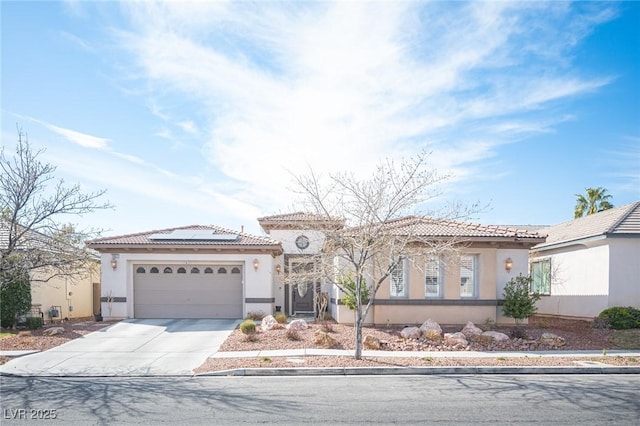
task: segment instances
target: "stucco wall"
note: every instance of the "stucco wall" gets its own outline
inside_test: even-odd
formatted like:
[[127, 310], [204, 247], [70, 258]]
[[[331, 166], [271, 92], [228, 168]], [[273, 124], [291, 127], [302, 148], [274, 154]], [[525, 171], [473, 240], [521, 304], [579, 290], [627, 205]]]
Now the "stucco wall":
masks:
[[96, 267], [84, 274], [78, 275], [72, 278], [68, 277], [56, 277], [46, 282], [41, 282], [37, 280], [46, 277], [47, 273], [35, 273], [33, 277], [37, 279], [32, 282], [31, 288], [32, 300], [32, 305], [41, 305], [41, 309], [44, 313], [44, 318], [47, 322], [51, 320], [49, 313], [51, 306], [59, 306], [61, 310], [59, 317], [53, 319], [55, 320], [90, 317], [93, 317], [93, 282], [99, 282], [98, 264]]
[[[102, 297], [106, 297], [110, 293], [112, 297], [126, 297], [126, 302], [112, 302], [110, 311], [108, 302], [102, 302], [102, 315], [107, 318], [132, 318], [134, 314], [133, 264], [142, 263], [160, 263], [193, 265], [204, 264], [241, 264], [243, 268], [243, 301], [247, 298], [254, 298], [269, 299], [274, 297], [272, 282], [274, 271], [273, 257], [269, 254], [209, 254], [187, 253], [118, 253], [118, 267], [114, 271], [110, 265], [112, 257], [112, 253], [103, 253], [101, 257], [102, 263]], [[261, 302], [257, 303], [245, 303], [243, 310], [243, 316], [252, 311], [272, 312], [274, 303], [268, 302]], [[258, 270], [254, 270], [253, 263], [254, 259], [258, 259], [259, 265]]]
[[640, 238], [609, 238], [610, 259], [609, 272], [609, 294], [608, 307], [619, 306], [632, 306], [640, 308]]

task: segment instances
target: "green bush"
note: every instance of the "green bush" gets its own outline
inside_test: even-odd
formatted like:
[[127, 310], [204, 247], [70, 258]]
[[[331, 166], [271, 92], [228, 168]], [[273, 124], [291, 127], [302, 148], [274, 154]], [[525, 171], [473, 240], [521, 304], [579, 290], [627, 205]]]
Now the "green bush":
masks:
[[242, 333], [245, 334], [251, 334], [256, 332], [256, 326], [254, 320], [247, 319], [241, 323], [239, 327]]
[[0, 274], [0, 325], [4, 328], [12, 328], [15, 324], [18, 317], [27, 313], [31, 308], [31, 292], [30, 281], [28, 273], [20, 267], [20, 260], [16, 257], [12, 257], [4, 260], [3, 268], [5, 268]]
[[35, 330], [40, 328], [43, 326], [44, 322], [43, 318], [39, 317], [27, 317], [26, 320], [27, 327], [31, 330]]
[[[351, 311], [356, 309], [356, 283], [353, 274], [348, 274], [348, 275], [339, 277], [337, 281], [340, 289], [344, 295], [341, 299], [344, 305], [348, 307]], [[361, 285], [361, 303], [366, 304], [369, 298], [369, 289], [364, 281]]]
[[278, 322], [276, 323], [282, 324], [286, 323], [287, 319], [287, 315], [283, 313], [277, 313], [274, 318]]
[[536, 302], [540, 299], [539, 293], [530, 293], [532, 278], [527, 276], [520, 275], [511, 279], [506, 285], [503, 293], [504, 299], [504, 303], [502, 309], [504, 315], [513, 318], [518, 326], [522, 320], [529, 318], [537, 312]]
[[629, 306], [630, 307], [613, 307], [603, 310], [598, 317], [606, 322], [611, 328], [620, 330], [627, 329], [640, 328], [640, 309]]

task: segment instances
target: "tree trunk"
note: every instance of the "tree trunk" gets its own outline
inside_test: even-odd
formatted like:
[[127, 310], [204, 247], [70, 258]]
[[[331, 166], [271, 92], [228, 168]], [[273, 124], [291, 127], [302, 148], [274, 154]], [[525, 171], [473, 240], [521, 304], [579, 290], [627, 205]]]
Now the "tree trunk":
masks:
[[356, 334], [355, 358], [357, 360], [362, 360], [362, 322], [363, 324], [362, 309], [359, 305], [356, 310], [355, 332]]

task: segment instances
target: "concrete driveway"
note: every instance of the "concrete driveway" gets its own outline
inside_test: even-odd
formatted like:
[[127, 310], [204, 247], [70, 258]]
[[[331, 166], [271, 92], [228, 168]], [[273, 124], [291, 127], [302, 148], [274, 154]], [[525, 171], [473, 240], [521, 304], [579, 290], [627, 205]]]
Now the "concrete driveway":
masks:
[[189, 375], [211, 355], [216, 351], [241, 320], [187, 319], [133, 319], [120, 322], [99, 331], [94, 332], [47, 351], [18, 358], [0, 366], [0, 373], [24, 376], [160, 376]]

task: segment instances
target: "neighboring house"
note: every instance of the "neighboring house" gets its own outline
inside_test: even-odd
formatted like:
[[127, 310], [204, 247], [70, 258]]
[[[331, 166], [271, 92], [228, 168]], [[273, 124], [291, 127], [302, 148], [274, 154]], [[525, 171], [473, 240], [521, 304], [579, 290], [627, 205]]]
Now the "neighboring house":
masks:
[[[528, 250], [534, 245], [544, 241], [544, 236], [535, 232], [451, 221], [434, 220], [426, 217], [408, 217], [388, 222], [387, 226], [392, 226], [398, 235], [408, 231], [419, 240], [456, 240], [461, 248], [461, 256], [454, 258], [442, 258], [425, 260], [425, 265], [415, 265], [407, 261], [381, 285], [366, 322], [378, 324], [416, 324], [430, 318], [444, 324], [461, 324], [470, 320], [481, 323], [487, 320], [504, 322], [498, 302], [502, 297], [504, 286], [511, 278], [528, 272]], [[338, 322], [351, 323], [354, 319], [354, 313], [344, 306], [340, 300], [342, 295], [338, 289], [325, 283], [290, 283], [285, 278], [288, 271], [298, 268], [315, 269], [313, 255], [322, 249], [324, 238], [323, 229], [341, 229], [345, 222], [299, 212], [260, 218], [259, 223], [270, 236], [281, 241], [284, 248], [281, 260], [284, 265], [283, 276], [278, 278], [280, 291], [276, 297], [284, 307], [285, 313], [292, 314], [314, 312], [313, 295], [319, 291], [327, 293], [329, 300], [329, 311]], [[304, 291], [297, 291], [302, 286]]]
[[218, 227], [195, 225], [98, 239], [87, 242], [87, 246], [101, 253], [102, 269], [102, 315], [108, 318], [241, 318], [252, 312], [273, 312], [275, 303], [274, 278], [274, 259], [282, 254], [282, 247], [279, 242], [267, 237], [255, 236]]
[[633, 203], [600, 212], [544, 229], [540, 231], [548, 235], [546, 241], [533, 247], [531, 251], [531, 274], [534, 280], [533, 289], [543, 295], [538, 304], [538, 314], [572, 317], [593, 318], [606, 308], [616, 306], [631, 306], [640, 307], [640, 200]]
[[[99, 300], [100, 272], [98, 258], [95, 264], [76, 276], [54, 276], [55, 272], [46, 268], [39, 268], [31, 271], [32, 315], [42, 315], [46, 322], [68, 319], [91, 317], [98, 311], [94, 310], [100, 308], [95, 306]], [[48, 236], [34, 231], [28, 231], [25, 242], [18, 246], [17, 251], [26, 251], [37, 245], [46, 247]], [[0, 246], [7, 248], [9, 229], [7, 221], [0, 221]]]

